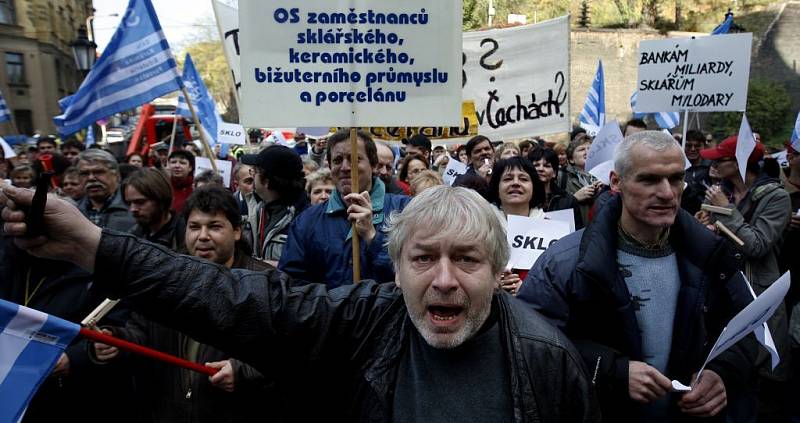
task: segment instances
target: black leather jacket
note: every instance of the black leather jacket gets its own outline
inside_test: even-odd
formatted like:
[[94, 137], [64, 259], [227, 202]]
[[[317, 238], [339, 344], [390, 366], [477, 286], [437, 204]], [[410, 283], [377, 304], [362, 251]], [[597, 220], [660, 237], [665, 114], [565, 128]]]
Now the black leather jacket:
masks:
[[[265, 375], [273, 375], [291, 389], [288, 401], [294, 402], [295, 418], [300, 421], [390, 421], [397, 370], [411, 329], [401, 292], [393, 285], [367, 281], [327, 291], [324, 284], [292, 286], [290, 278], [281, 272], [268, 270], [258, 273], [226, 269], [192, 257], [179, 255], [126, 234], [104, 231], [98, 250], [95, 270], [98, 280], [116, 281], [103, 287], [113, 293], [125, 296], [134, 307], [153, 320], [181, 331], [203, 343], [211, 344], [250, 364]], [[497, 293], [493, 301], [498, 310], [499, 322], [510, 366], [515, 422], [579, 422], [600, 421], [597, 402], [579, 355], [563, 335], [538, 314], [505, 293]], [[116, 278], [99, 277], [107, 274], [124, 275]]]

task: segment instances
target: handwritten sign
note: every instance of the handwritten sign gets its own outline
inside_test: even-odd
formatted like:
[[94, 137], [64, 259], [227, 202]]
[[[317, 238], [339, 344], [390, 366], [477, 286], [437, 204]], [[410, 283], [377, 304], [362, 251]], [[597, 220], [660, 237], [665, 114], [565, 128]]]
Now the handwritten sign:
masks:
[[227, 62], [230, 67], [235, 89], [236, 89], [237, 99], [240, 95], [241, 81], [240, 57], [238, 12], [236, 8], [227, 5], [217, 0], [212, 0], [212, 4], [216, 18], [218, 28], [222, 42], [223, 48]]
[[246, 145], [246, 133], [242, 125], [229, 123], [218, 121], [217, 124], [217, 139], [219, 143], [227, 144]]
[[640, 113], [686, 110], [699, 111], [743, 111], [746, 107], [752, 37], [751, 33], [735, 34], [674, 39], [652, 40], [641, 41], [639, 45], [639, 59], [637, 89], [638, 95], [634, 111]]
[[507, 221], [507, 238], [511, 251], [507, 269], [530, 269], [541, 254], [562, 237], [570, 233], [570, 227], [568, 223], [562, 221], [509, 215]]
[[448, 162], [448, 164], [442, 176], [445, 184], [451, 187], [457, 177], [466, 173], [467, 169], [467, 165], [463, 164], [459, 160], [451, 158]]
[[355, 0], [343, 9], [341, 4], [324, 0], [280, 1], [241, 0], [239, 4], [242, 80], [242, 120], [245, 126], [320, 126], [457, 125], [460, 119], [461, 94], [459, 73], [462, 5], [460, 0], [427, 1]]
[[[215, 160], [219, 173], [222, 177], [225, 186], [230, 188], [232, 167], [232, 162], [225, 160]], [[214, 170], [209, 159], [204, 157], [195, 157], [195, 170], [194, 175], [195, 177], [206, 170]]]

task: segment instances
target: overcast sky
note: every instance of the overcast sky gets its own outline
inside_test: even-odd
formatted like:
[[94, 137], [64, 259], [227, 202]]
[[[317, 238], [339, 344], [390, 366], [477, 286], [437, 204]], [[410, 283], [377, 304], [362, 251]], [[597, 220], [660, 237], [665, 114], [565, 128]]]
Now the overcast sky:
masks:
[[[215, 21], [211, 4], [211, 0], [152, 0], [157, 15], [171, 47], [176, 51], [189, 38], [201, 30], [205, 27], [197, 24], [213, 25]], [[95, 16], [94, 24], [95, 32], [95, 41], [98, 45], [98, 51], [102, 51], [109, 41], [121, 18], [129, 0], [94, 0]], [[115, 17], [107, 16], [115, 13], [120, 15]], [[216, 29], [212, 28], [216, 34]]]

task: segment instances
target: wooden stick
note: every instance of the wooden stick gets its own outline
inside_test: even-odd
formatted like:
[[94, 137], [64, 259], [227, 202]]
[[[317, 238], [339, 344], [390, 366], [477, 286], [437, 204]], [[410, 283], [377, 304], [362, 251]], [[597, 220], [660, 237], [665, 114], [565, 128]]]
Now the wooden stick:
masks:
[[686, 138], [688, 126], [688, 115], [689, 111], [687, 108], [685, 111], [684, 109], [683, 124], [682, 135], [681, 146], [684, 151], [685, 151], [686, 142]]
[[[358, 159], [358, 153], [357, 130], [355, 127], [351, 127], [350, 132], [350, 138], [351, 156], [350, 160], [351, 168], [351, 192], [356, 194], [360, 192], [359, 182]], [[358, 235], [356, 222], [352, 222], [352, 251], [353, 279], [354, 283], [358, 283], [361, 279], [360, 264], [360, 244]]]
[[168, 354], [152, 349], [96, 331], [85, 328], [80, 328], [80, 335], [93, 341], [113, 346], [123, 350], [161, 361], [180, 367], [211, 376], [217, 373], [219, 369], [213, 368], [196, 363]]
[[185, 87], [182, 87], [182, 91], [185, 98], [190, 111], [195, 122], [197, 126], [201, 136], [201, 143], [203, 146], [205, 151], [209, 158], [212, 167], [215, 173], [220, 174], [216, 164], [214, 155], [207, 140], [207, 135], [204, 130], [201, 122], [196, 113], [192, 103], [189, 95]]
[[90, 328], [95, 329], [98, 322], [114, 308], [120, 300], [105, 299], [101, 304], [96, 307], [93, 311], [82, 320], [81, 325], [86, 326]]
[[717, 220], [714, 225], [721, 232], [730, 238], [734, 242], [741, 247], [744, 247], [745, 243], [738, 237], [729, 229], [722, 223]]
[[[179, 116], [176, 112], [173, 119], [173, 122], [170, 139], [170, 143], [168, 151], [168, 154], [172, 153], [174, 147], [175, 135], [176, 137], [177, 120]], [[177, 113], [177, 108], [176, 111]]]
[[716, 206], [708, 204], [702, 204], [701, 206], [701, 210], [707, 211], [711, 213], [719, 214], [727, 216], [729, 216], [733, 213], [731, 208], [723, 207]]

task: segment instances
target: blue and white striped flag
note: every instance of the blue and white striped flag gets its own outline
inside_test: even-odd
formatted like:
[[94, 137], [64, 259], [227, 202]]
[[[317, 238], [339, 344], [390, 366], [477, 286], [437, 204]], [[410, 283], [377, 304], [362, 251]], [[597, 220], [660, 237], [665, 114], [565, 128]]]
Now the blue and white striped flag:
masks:
[[710, 35], [719, 35], [728, 33], [733, 23], [733, 13], [728, 12], [725, 17], [725, 20], [720, 24], [712, 31]]
[[11, 120], [12, 118], [6, 102], [1, 92], [0, 93], [0, 122], [6, 122]]
[[596, 134], [605, 123], [604, 77], [602, 61], [599, 61], [595, 77], [589, 90], [585, 104], [579, 116], [579, 123], [588, 131], [592, 131]]
[[792, 133], [790, 142], [792, 147], [795, 151], [800, 151], [800, 114], [799, 112]]
[[118, 112], [134, 108], [170, 92], [180, 89], [180, 79], [175, 61], [150, 0], [130, 0], [123, 18], [107, 47], [79, 88], [73, 96], [62, 99], [59, 104], [64, 110], [62, 114], [54, 118], [54, 122], [60, 135], [66, 136], [87, 127], [96, 121]]
[[[680, 112], [659, 112], [657, 113], [653, 113], [655, 119], [660, 128], [665, 129], [671, 129], [678, 125], [680, 121]], [[632, 109], [635, 110], [638, 95], [638, 91], [635, 91], [632, 95], [630, 99]], [[633, 112], [633, 117], [637, 119], [643, 119], [650, 114], [646, 113], [641, 113]]]
[[30, 308], [6, 301], [0, 299], [0, 422], [18, 422], [31, 399], [42, 382], [50, 373], [64, 349], [80, 331], [78, 325]]
[[[183, 84], [187, 91], [198, 118], [206, 134], [209, 138], [210, 148], [216, 144], [217, 130], [217, 122], [222, 119], [216, 109], [215, 102], [208, 91], [189, 54], [187, 53], [185, 58], [182, 78]], [[178, 102], [176, 113], [187, 118], [193, 118], [186, 103], [185, 97], [181, 94], [178, 98]]]

